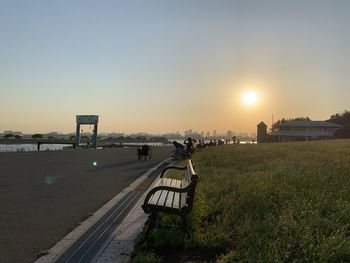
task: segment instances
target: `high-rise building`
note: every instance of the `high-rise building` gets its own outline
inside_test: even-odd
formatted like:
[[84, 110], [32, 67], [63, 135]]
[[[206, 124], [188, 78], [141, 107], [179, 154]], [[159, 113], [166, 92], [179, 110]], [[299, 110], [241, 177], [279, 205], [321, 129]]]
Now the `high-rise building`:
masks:
[[186, 137], [192, 136], [190, 135], [194, 133], [193, 132], [192, 129], [188, 129], [190, 130], [186, 130], [184, 134], [185, 136]]

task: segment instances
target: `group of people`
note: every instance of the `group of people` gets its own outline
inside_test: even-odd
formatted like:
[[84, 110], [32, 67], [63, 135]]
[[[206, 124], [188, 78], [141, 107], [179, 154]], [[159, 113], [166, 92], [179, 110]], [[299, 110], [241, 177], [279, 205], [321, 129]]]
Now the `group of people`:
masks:
[[214, 146], [226, 144], [228, 144], [229, 141], [227, 139], [226, 141], [223, 139], [218, 139], [220, 140], [213, 139], [215, 140], [209, 140], [209, 142], [205, 142], [204, 140], [199, 140], [198, 148], [204, 148]]
[[[175, 150], [173, 151], [173, 155], [174, 159], [181, 160], [181, 159], [190, 158], [196, 148], [203, 148], [215, 146], [220, 145], [228, 144], [232, 141], [228, 140], [220, 139], [214, 139], [207, 142], [206, 143], [204, 139], [199, 139], [197, 143], [197, 140], [190, 137], [188, 137], [182, 144], [176, 141], [173, 141], [173, 145], [175, 146]], [[240, 141], [234, 136], [232, 139], [234, 144], [236, 143], [240, 144]]]
[[[177, 160], [181, 160], [183, 159], [190, 158], [193, 153], [194, 153], [196, 148], [204, 148], [212, 146], [222, 145], [229, 142], [222, 139], [217, 140], [215, 139], [205, 143], [204, 139], [199, 139], [198, 143], [197, 140], [193, 138], [189, 137], [184, 140], [183, 144], [176, 141], [172, 142], [175, 148], [176, 149], [172, 152], [173, 154], [173, 158]], [[148, 156], [151, 160], [151, 150], [149, 146], [148, 145], [144, 145], [142, 146], [137, 149], [139, 161], [140, 160], [144, 157], [145, 161]], [[236, 137], [233, 137], [233, 143], [240, 143], [239, 140], [236, 140]]]
[[140, 161], [143, 157], [144, 159], [145, 160], [146, 160], [148, 156], [150, 160], [152, 157], [152, 153], [151, 149], [149, 145], [144, 145], [140, 147], [139, 146], [137, 150], [138, 158]]
[[174, 159], [180, 160], [183, 159], [190, 158], [191, 156], [194, 152], [196, 148], [197, 142], [196, 140], [190, 137], [187, 137], [189, 138], [185, 139], [184, 143], [182, 144], [176, 141], [173, 141], [173, 145], [175, 146], [175, 151], [174, 149], [173, 155]]

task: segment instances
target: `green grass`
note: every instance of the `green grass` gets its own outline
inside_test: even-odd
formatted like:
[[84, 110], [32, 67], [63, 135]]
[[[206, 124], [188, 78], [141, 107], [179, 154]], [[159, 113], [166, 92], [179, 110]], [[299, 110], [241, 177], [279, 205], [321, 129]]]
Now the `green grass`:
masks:
[[[228, 145], [197, 151], [193, 158], [200, 180], [198, 186], [193, 210], [189, 218], [192, 236], [188, 238], [177, 228], [160, 228], [153, 230], [147, 239], [142, 232], [135, 246], [134, 256], [138, 257], [142, 256], [150, 262], [350, 262], [350, 140], [248, 145]], [[175, 217], [163, 216], [164, 221], [177, 222]]]

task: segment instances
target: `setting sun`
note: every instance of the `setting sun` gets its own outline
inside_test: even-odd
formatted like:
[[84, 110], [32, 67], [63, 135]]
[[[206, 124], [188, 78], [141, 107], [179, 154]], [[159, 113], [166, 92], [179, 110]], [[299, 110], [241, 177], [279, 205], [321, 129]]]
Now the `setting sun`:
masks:
[[249, 92], [244, 93], [243, 98], [243, 102], [248, 105], [252, 105], [256, 103], [257, 101], [257, 96], [256, 92], [252, 91], [247, 91]]

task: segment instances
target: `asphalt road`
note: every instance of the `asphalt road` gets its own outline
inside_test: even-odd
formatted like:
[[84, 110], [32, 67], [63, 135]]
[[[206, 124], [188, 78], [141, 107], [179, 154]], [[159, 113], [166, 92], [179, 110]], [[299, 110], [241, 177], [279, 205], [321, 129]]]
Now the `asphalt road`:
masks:
[[72, 230], [75, 226], [93, 212], [97, 210], [136, 179], [149, 169], [170, 156], [172, 147], [153, 147], [152, 160], [138, 161], [135, 148], [124, 148], [97, 150], [76, 150], [49, 152], [0, 153], [0, 262], [32, 262], [36, 260], [39, 254], [45, 252]]

